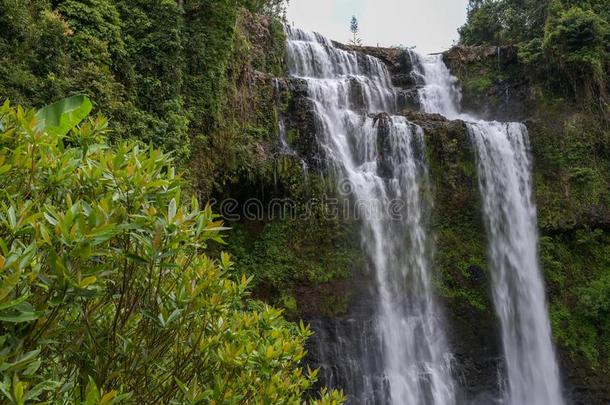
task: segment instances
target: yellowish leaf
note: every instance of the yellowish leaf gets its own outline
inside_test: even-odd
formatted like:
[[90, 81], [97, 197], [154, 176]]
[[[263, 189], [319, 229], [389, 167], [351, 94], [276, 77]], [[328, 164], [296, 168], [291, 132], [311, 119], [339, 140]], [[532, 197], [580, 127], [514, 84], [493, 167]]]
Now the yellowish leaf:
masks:
[[116, 398], [117, 394], [117, 392], [113, 390], [103, 395], [99, 403], [100, 405], [103, 404], [109, 403]]
[[83, 288], [84, 288], [96, 282], [97, 280], [98, 279], [94, 276], [90, 276], [85, 278], [80, 282], [80, 287]]

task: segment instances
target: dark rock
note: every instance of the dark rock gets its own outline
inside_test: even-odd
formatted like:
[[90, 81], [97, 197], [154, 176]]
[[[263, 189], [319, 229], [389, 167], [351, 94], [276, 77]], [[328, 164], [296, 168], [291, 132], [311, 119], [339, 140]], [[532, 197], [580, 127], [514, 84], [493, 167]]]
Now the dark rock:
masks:
[[464, 46], [458, 45], [443, 54], [444, 62], [455, 76], [459, 79], [463, 94], [462, 109], [467, 112], [489, 120], [514, 121], [521, 121], [528, 117], [530, 112], [531, 89], [527, 80], [527, 76], [519, 62], [517, 46]]
[[398, 92], [398, 97], [397, 102], [399, 110], [405, 110], [405, 109], [409, 110], [418, 111], [421, 105], [418, 91], [415, 87], [411, 89], [400, 89]]
[[378, 176], [385, 178], [391, 178], [394, 172], [393, 163], [391, 160], [392, 146], [390, 139], [391, 123], [391, 117], [386, 113], [380, 113], [374, 119], [374, 124], [377, 128], [377, 148], [378, 150], [377, 165]]
[[411, 73], [413, 70], [413, 62], [409, 53], [406, 49], [400, 48], [391, 48], [364, 46], [359, 46], [345, 45], [334, 41], [335, 46], [341, 49], [358, 53], [358, 54], [369, 55], [381, 60], [386, 66], [392, 78], [393, 85], [399, 88], [406, 89], [410, 89], [416, 86], [417, 84]]
[[278, 81], [280, 95], [279, 99], [284, 102], [282, 114], [284, 121], [286, 132], [291, 135], [288, 137], [290, 145], [301, 159], [305, 162], [309, 169], [318, 172], [323, 172], [326, 167], [325, 162], [326, 160], [324, 152], [317, 137], [317, 125], [319, 125], [315, 110], [314, 102], [308, 98], [308, 88], [305, 80], [297, 78], [285, 78]]
[[481, 285], [485, 283], [487, 278], [485, 272], [481, 267], [476, 265], [473, 265], [468, 268], [469, 278], [469, 282], [473, 285]]

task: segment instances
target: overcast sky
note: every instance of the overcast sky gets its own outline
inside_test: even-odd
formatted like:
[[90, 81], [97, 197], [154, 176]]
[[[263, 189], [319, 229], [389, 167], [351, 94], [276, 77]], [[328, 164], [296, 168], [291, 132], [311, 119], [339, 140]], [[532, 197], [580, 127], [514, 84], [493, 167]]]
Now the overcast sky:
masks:
[[448, 49], [458, 37], [457, 28], [465, 22], [467, 0], [290, 0], [288, 12], [288, 22], [306, 30], [315, 31], [340, 42], [347, 42], [351, 36], [349, 27], [352, 14], [358, 18], [360, 27], [360, 35], [365, 45], [391, 46], [395, 45], [412, 46], [416, 45], [419, 52], [424, 53], [438, 52]]

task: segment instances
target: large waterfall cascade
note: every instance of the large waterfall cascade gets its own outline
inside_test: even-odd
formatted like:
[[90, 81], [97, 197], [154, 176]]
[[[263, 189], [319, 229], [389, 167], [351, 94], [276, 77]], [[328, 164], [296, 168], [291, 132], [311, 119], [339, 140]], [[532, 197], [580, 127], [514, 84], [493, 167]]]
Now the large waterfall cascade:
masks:
[[543, 280], [539, 266], [536, 208], [532, 196], [532, 180], [528, 133], [524, 124], [516, 123], [486, 122], [459, 112], [460, 91], [456, 86], [457, 79], [450, 74], [440, 55], [422, 56], [411, 54], [419, 78], [423, 83], [420, 93], [422, 108], [425, 112], [442, 114], [450, 119], [461, 119], [466, 122], [477, 156], [479, 186], [483, 202], [483, 209], [489, 241], [489, 254], [492, 271], [494, 304], [501, 323], [502, 339], [506, 370], [503, 383], [507, 387], [504, 402], [513, 405], [560, 405], [564, 403], [561, 391], [559, 371], [554, 351]]
[[[376, 310], [372, 320], [351, 333], [349, 346], [340, 353], [346, 366], [345, 388], [353, 403], [450, 405], [455, 403], [455, 386], [451, 370], [451, 357], [444, 335], [440, 311], [432, 293], [430, 255], [432, 239], [427, 228], [427, 220], [431, 207], [426, 197], [428, 184], [427, 170], [423, 156], [424, 141], [422, 129], [399, 116], [393, 116], [397, 108], [397, 94], [385, 65], [377, 58], [338, 49], [327, 39], [319, 35], [288, 27], [288, 60], [291, 76], [306, 83], [308, 96], [314, 106], [318, 139], [328, 160], [336, 169], [344, 187], [347, 183], [353, 202], [368, 209], [361, 217], [362, 245], [374, 274]], [[389, 114], [373, 116], [381, 111]], [[354, 320], [355, 329], [360, 324]], [[373, 337], [367, 337], [370, 329]]]
[[[331, 381], [343, 372], [343, 385], [353, 403], [370, 403], [450, 405], [456, 403], [456, 388], [451, 367], [451, 357], [443, 330], [440, 312], [432, 291], [430, 262], [432, 238], [426, 223], [432, 207], [427, 198], [428, 176], [425, 161], [423, 130], [402, 117], [394, 115], [398, 107], [397, 92], [383, 63], [374, 57], [338, 49], [323, 36], [287, 27], [290, 76], [306, 83], [307, 93], [315, 112], [318, 139], [327, 159], [349, 190], [354, 202], [375, 205], [361, 219], [362, 246], [370, 261], [375, 278], [375, 315], [371, 321], [351, 319], [346, 334], [337, 333], [333, 359], [341, 358], [343, 365], [327, 365], [326, 378]], [[456, 78], [452, 76], [439, 55], [425, 57], [410, 52], [414, 68], [413, 74], [420, 85], [419, 95], [422, 111], [465, 121], [477, 155], [479, 185], [488, 237], [495, 307], [501, 323], [505, 368], [500, 384], [506, 388], [501, 402], [510, 405], [563, 405], [560, 378], [552, 341], [543, 281], [538, 264], [536, 210], [533, 200], [528, 133], [523, 124], [483, 121], [460, 112], [460, 94]], [[388, 215], [388, 209], [396, 200], [403, 203], [395, 215]]]

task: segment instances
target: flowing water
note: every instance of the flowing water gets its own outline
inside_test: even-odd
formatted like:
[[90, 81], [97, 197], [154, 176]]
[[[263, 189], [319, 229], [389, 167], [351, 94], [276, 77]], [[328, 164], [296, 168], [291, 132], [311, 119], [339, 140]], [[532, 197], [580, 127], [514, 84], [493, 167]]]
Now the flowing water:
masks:
[[532, 196], [532, 184], [528, 134], [526, 127], [518, 123], [487, 122], [459, 113], [459, 91], [456, 87], [456, 81], [444, 64], [440, 55], [424, 57], [412, 54], [418, 68], [416, 73], [423, 83], [420, 93], [422, 108], [428, 113], [440, 113], [451, 119], [462, 119], [467, 122], [469, 133], [477, 154], [479, 186], [483, 202], [483, 210], [489, 241], [489, 254], [492, 271], [494, 302], [501, 326], [506, 371], [504, 376], [506, 389], [504, 402], [513, 405], [560, 405], [564, 403], [561, 392], [559, 372], [553, 347], [544, 288], [537, 252], [538, 243], [536, 209]]
[[[428, 198], [428, 181], [422, 129], [395, 114], [398, 107], [397, 92], [384, 65], [373, 57], [339, 49], [323, 36], [287, 27], [290, 76], [306, 83], [309, 98], [315, 111], [318, 140], [328, 162], [341, 178], [340, 187], [360, 209], [362, 246], [369, 260], [375, 283], [371, 296], [376, 304], [373, 310], [337, 323], [334, 330], [319, 328], [326, 344], [316, 348], [325, 382], [346, 389], [351, 403], [376, 404], [450, 405], [456, 402], [456, 389], [439, 309], [432, 292], [430, 263], [433, 238], [427, 225], [432, 205]], [[527, 129], [521, 124], [482, 121], [460, 112], [460, 94], [457, 83], [439, 56], [421, 56], [410, 52], [423, 111], [465, 121], [477, 156], [479, 184], [489, 242], [489, 254], [492, 270], [494, 303], [501, 325], [505, 368], [498, 385], [506, 388], [501, 402], [512, 405], [563, 405], [560, 378], [552, 342], [543, 281], [538, 264], [536, 212], [532, 197], [531, 167]]]
[[[362, 246], [369, 260], [375, 284], [373, 293], [375, 305], [371, 319], [350, 319], [342, 330], [334, 334], [333, 362], [340, 364], [321, 366], [327, 380], [340, 379], [352, 403], [450, 405], [455, 402], [454, 384], [450, 366], [451, 358], [443, 331], [441, 316], [432, 292], [430, 258], [432, 243], [427, 224], [431, 206], [428, 200], [428, 176], [424, 156], [423, 130], [402, 117], [389, 115], [397, 110], [397, 95], [385, 66], [377, 58], [338, 49], [327, 39], [319, 35], [287, 27], [289, 68], [292, 77], [306, 82], [309, 96], [316, 112], [317, 136], [327, 158], [341, 179], [340, 189], [348, 192], [360, 215]], [[319, 355], [329, 352], [322, 349]]]

